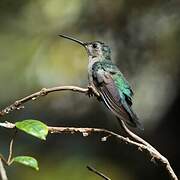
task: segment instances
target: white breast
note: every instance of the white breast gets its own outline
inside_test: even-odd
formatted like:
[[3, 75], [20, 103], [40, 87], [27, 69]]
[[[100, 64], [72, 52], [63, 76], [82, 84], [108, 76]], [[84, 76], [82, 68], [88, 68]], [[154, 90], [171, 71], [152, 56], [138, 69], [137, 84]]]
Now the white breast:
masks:
[[94, 63], [98, 61], [98, 58], [94, 57], [94, 59], [92, 56], [88, 56], [90, 57], [87, 59], [89, 59], [88, 68], [88, 74], [89, 84], [92, 85], [93, 85], [93, 81], [92, 72], [92, 67]]

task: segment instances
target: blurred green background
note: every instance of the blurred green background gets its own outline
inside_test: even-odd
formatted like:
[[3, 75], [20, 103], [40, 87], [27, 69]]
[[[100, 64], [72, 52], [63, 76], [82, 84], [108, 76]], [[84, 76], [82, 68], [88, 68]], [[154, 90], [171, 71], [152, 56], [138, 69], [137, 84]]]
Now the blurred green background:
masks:
[[[62, 85], [75, 85], [83, 87], [87, 87], [87, 56], [85, 50], [77, 44], [56, 36], [60, 33], [73, 36], [83, 41], [99, 40], [105, 42], [111, 46], [113, 54], [113, 59], [130, 82], [135, 92], [134, 101], [134, 108], [144, 125], [145, 132], [136, 132], [146, 139], [168, 158], [176, 173], [180, 176], [180, 145], [178, 140], [180, 123], [179, 109], [180, 97], [179, 85], [180, 67], [180, 0], [154, 0], [150, 1], [142, 0], [116, 0], [112, 1], [106, 0], [35, 0], [15, 0], [0, 0], [0, 105], [1, 109], [18, 99], [37, 91], [44, 87], [50, 87]], [[40, 164], [40, 171], [36, 172], [26, 167], [15, 165], [7, 168], [9, 179], [20, 180], [40, 179], [45, 180], [79, 180], [83, 179], [90, 180], [101, 179], [86, 169], [86, 165], [92, 165], [114, 180], [148, 180], [152, 179], [163, 180], [168, 179], [167, 174], [160, 168], [151, 163], [148, 158], [133, 148], [122, 144], [116, 138], [111, 138], [106, 142], [100, 142], [101, 135], [93, 135], [89, 137], [83, 137], [79, 135], [49, 135], [46, 143], [19, 132], [14, 147], [14, 155], [28, 155], [36, 157]], [[17, 111], [1, 118], [1, 122], [6, 120], [13, 122], [31, 118], [41, 120], [49, 125], [54, 126], [98, 127], [120, 132], [119, 126], [116, 120], [108, 110], [94, 98], [89, 98], [81, 94], [69, 92], [53, 93], [39, 100], [27, 103], [24, 110]], [[12, 132], [0, 128], [0, 152], [7, 156], [8, 146]]]

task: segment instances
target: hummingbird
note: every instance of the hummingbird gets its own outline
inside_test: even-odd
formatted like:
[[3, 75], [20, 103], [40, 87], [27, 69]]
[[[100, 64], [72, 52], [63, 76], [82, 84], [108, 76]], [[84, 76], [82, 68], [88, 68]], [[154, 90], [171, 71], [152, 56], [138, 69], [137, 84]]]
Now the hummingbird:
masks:
[[110, 47], [106, 44], [100, 41], [86, 42], [81, 41], [72, 37], [60, 34], [59, 36], [73, 41], [81, 45], [86, 49], [88, 56], [88, 75], [89, 85], [95, 89], [100, 95], [100, 99], [107, 107], [118, 119], [123, 121], [132, 127], [134, 127], [143, 130], [143, 126], [140, 122], [135, 112], [133, 111], [132, 106], [133, 91], [130, 85], [121, 72], [117, 66], [112, 62], [111, 55], [111, 51]]

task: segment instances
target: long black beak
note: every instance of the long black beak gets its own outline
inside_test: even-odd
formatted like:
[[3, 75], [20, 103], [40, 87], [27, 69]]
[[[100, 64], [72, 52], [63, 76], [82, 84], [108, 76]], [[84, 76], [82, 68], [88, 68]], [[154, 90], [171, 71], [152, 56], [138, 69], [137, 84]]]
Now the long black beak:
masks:
[[87, 43], [85, 43], [79, 40], [65, 35], [59, 34], [59, 36], [73, 41], [78, 43], [85, 47]]

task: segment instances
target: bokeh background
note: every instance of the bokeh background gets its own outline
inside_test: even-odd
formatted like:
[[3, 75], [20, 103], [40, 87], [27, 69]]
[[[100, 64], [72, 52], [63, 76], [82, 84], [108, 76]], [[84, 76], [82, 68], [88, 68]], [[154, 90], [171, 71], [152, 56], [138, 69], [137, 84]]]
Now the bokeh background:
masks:
[[[180, 62], [180, 0], [154, 0], [150, 1], [142, 0], [116, 0], [112, 1], [104, 0], [35, 0], [15, 0], [0, 0], [0, 105], [1, 109], [18, 99], [39, 90], [43, 87], [50, 87], [62, 85], [75, 85], [83, 87], [87, 87], [87, 56], [85, 50], [77, 44], [57, 36], [60, 32], [86, 41], [99, 40], [105, 42], [111, 46], [113, 54], [113, 59], [127, 78], [134, 89], [134, 108], [144, 125], [145, 131], [141, 132], [134, 130], [152, 144], [164, 155], [168, 158], [176, 173], [180, 176], [180, 154], [179, 133], [180, 119], [179, 112], [180, 94], [179, 90]], [[140, 180], [149, 179], [163, 180], [168, 179], [167, 174], [160, 168], [151, 163], [148, 158], [133, 148], [122, 144], [116, 138], [111, 138], [106, 142], [100, 142], [101, 135], [93, 135], [85, 138], [80, 135], [49, 135], [45, 142], [19, 132], [14, 147], [14, 155], [28, 155], [36, 157], [39, 161], [40, 171], [36, 172], [24, 166], [16, 165], [7, 168], [7, 172], [10, 179], [24, 180], [37, 179], [47, 180], [51, 179], [56, 180], [79, 180], [83, 179], [90, 180], [101, 179], [86, 169], [86, 165], [92, 165], [114, 180]], [[24, 110], [14, 112], [2, 118], [1, 122], [7, 120], [13, 122], [31, 118], [41, 120], [49, 125], [54, 126], [95, 127], [105, 128], [120, 133], [120, 129], [116, 120], [108, 110], [94, 98], [90, 98], [81, 94], [69, 92], [61, 92], [49, 95], [36, 101], [27, 103]], [[12, 132], [1, 128], [0, 133], [0, 152], [7, 156], [8, 146]]]

